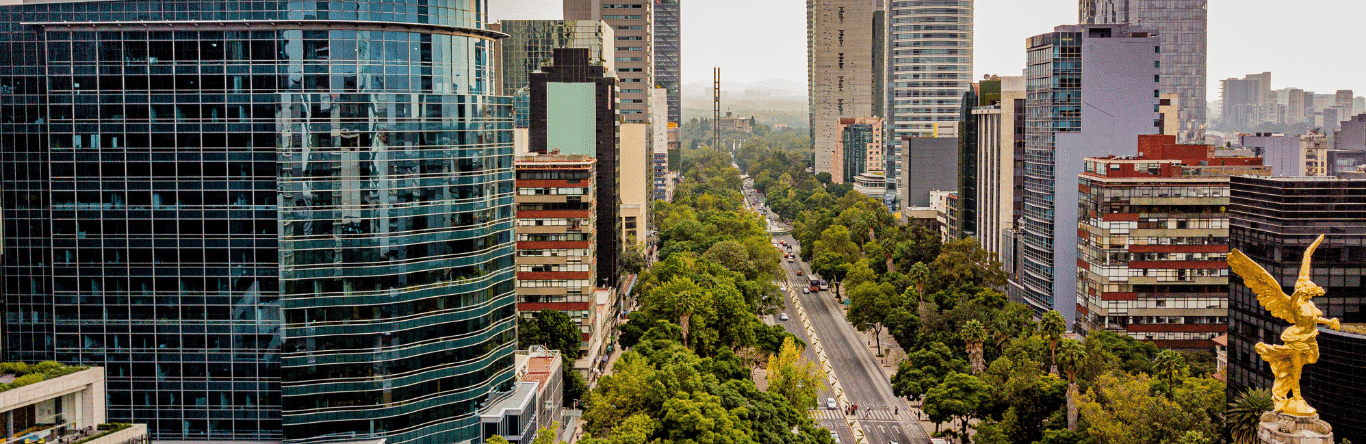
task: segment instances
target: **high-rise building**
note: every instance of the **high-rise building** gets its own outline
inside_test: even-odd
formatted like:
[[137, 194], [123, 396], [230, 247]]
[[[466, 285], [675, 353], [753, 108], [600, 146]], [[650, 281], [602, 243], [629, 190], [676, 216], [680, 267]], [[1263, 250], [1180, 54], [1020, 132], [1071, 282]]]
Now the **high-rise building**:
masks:
[[1333, 140], [1334, 148], [1340, 150], [1366, 151], [1366, 114], [1359, 114], [1341, 122], [1340, 128], [1335, 134]]
[[1178, 145], [1172, 135], [1139, 136], [1137, 156], [1086, 158], [1086, 170], [1079, 175], [1079, 230], [1084, 233], [1078, 245], [1077, 274], [1082, 277], [1076, 292], [1078, 308], [1076, 331], [1108, 330], [1168, 348], [1207, 349], [1214, 347], [1212, 339], [1226, 332], [1228, 275], [1228, 216], [1224, 211], [1229, 199], [1228, 179], [1232, 175], [1269, 175], [1271, 169], [1261, 165], [1261, 159], [1247, 156], [1247, 150], [1224, 150], [1206, 145]]
[[1303, 123], [1308, 121], [1306, 111], [1307, 109], [1304, 90], [1296, 88], [1290, 88], [1287, 92], [1286, 110], [1284, 124], [1296, 124]]
[[[1318, 328], [1319, 362], [1305, 366], [1301, 384], [1304, 398], [1324, 420], [1332, 424], [1335, 437], [1356, 441], [1366, 438], [1366, 411], [1359, 400], [1366, 396], [1366, 389], [1359, 381], [1366, 345], [1366, 293], [1361, 284], [1361, 269], [1366, 263], [1366, 180], [1317, 177], [1234, 177], [1230, 178], [1230, 247], [1240, 250], [1279, 281], [1286, 292], [1292, 291], [1301, 269], [1304, 250], [1320, 235], [1327, 235], [1312, 258], [1310, 279], [1325, 290], [1325, 294], [1312, 300], [1326, 318], [1339, 318], [1345, 331]], [[1280, 335], [1288, 324], [1263, 308], [1252, 290], [1238, 277], [1230, 279], [1229, 304], [1228, 396], [1231, 400], [1246, 387], [1271, 388], [1274, 378], [1267, 363], [1254, 351], [1258, 342], [1281, 343]]]
[[902, 137], [899, 154], [903, 159], [903, 177], [907, 178], [906, 183], [897, 190], [901, 194], [898, 198], [903, 213], [909, 213], [911, 208], [930, 207], [932, 202], [931, 193], [936, 191], [957, 192], [958, 178], [958, 171], [955, 167], [958, 159], [958, 137], [912, 137]]
[[680, 0], [658, 0], [654, 7], [654, 52], [656, 84], [667, 89], [667, 122], [681, 123], [681, 41]]
[[511, 99], [499, 95], [488, 56], [500, 34], [486, 29], [486, 2], [391, 2], [147, 1], [6, 2], [0, 9], [0, 82], [8, 97], [0, 106], [4, 192], [5, 359], [105, 366], [109, 421], [148, 423], [155, 440], [326, 442], [347, 439], [383, 440], [392, 444], [478, 440], [478, 411], [512, 389], [515, 339]]
[[889, 105], [886, 116], [891, 140], [899, 140], [905, 136], [934, 137], [936, 123], [941, 127], [956, 126], [961, 121], [962, 97], [970, 88], [973, 72], [974, 0], [899, 0], [889, 2], [889, 31], [887, 60]]
[[1176, 117], [1180, 121], [1178, 141], [1203, 142], [1206, 120], [1208, 0], [1079, 0], [1079, 24], [1128, 24], [1142, 30], [1156, 32], [1160, 41], [1160, 61], [1161, 91], [1179, 94], [1179, 109]]
[[531, 75], [531, 108], [530, 151], [534, 153], [570, 155], [588, 155], [596, 158], [595, 199], [597, 206], [596, 221], [597, 287], [614, 287], [619, 275], [618, 263], [622, 242], [619, 236], [619, 182], [621, 149], [618, 145], [616, 79], [601, 65], [592, 63], [589, 50], [584, 48], [556, 48], [552, 64]]
[[977, 121], [977, 198], [978, 210], [976, 214], [977, 238], [984, 249], [1004, 257], [1005, 253], [1003, 237], [1006, 231], [1014, 230], [1016, 220], [1023, 211], [1023, 170], [1025, 139], [1025, 85], [1023, 76], [1008, 76], [999, 78], [1001, 83], [999, 100], [976, 107], [972, 110], [973, 116]]
[[586, 350], [592, 341], [593, 324], [591, 315], [597, 270], [596, 191], [596, 159], [587, 155], [545, 155], [517, 157], [516, 163], [518, 212], [516, 229], [518, 278], [517, 307], [519, 314], [533, 316], [542, 309], [549, 309], [564, 312], [579, 325], [582, 335], [580, 348]]
[[619, 169], [616, 183], [619, 206], [620, 243], [617, 249], [631, 242], [644, 249], [649, 240], [648, 235], [650, 210], [654, 195], [652, 162], [653, 154], [649, 147], [651, 134], [649, 125], [641, 123], [626, 123], [619, 126]]
[[620, 94], [618, 113], [624, 122], [647, 122], [652, 118], [649, 113], [650, 90], [656, 86], [655, 50], [653, 46], [655, 41], [655, 10], [658, 0], [565, 0], [563, 6], [564, 20], [582, 20], [605, 21], [614, 28], [614, 46], [616, 75]]
[[875, 4], [866, 0], [807, 0], [809, 118], [812, 137], [815, 172], [837, 175], [833, 165], [834, 154], [842, 142], [839, 131], [839, 119], [849, 117], [873, 117], [874, 81], [874, 40], [882, 37], [874, 35]]
[[853, 184], [856, 177], [866, 172], [883, 172], [885, 164], [883, 151], [884, 147], [883, 119], [874, 117], [866, 118], [841, 118], [839, 126], [841, 142], [833, 156], [834, 169], [840, 173], [832, 175], [832, 182]]
[[[1222, 104], [1221, 119], [1225, 125], [1242, 130], [1251, 129], [1262, 123], [1273, 121], [1277, 114], [1271, 105], [1275, 105], [1270, 88], [1271, 75], [1270, 71], [1259, 74], [1250, 74], [1241, 79], [1232, 78], [1221, 81], [1221, 100]], [[1294, 115], [1293, 109], [1286, 114]]]
[[1026, 141], [1023, 224], [1021, 228], [1022, 265], [1018, 280], [1021, 300], [1037, 310], [1057, 309], [1070, 323], [1075, 311], [1076, 275], [1074, 269], [1077, 239], [1077, 194], [1070, 189], [1084, 166], [1083, 159], [1129, 150], [1137, 136], [1156, 133], [1158, 99], [1161, 94], [1158, 71], [1159, 41], [1148, 33], [1125, 25], [1074, 25], [1056, 27], [1055, 31], [1027, 39], [1028, 63], [1026, 70]]
[[499, 49], [493, 55], [501, 69], [503, 94], [512, 95], [521, 89], [530, 85], [530, 74], [553, 62], [553, 48], [586, 48], [590, 50], [590, 63], [603, 65], [608, 73], [615, 73], [615, 34], [613, 28], [605, 22], [590, 20], [506, 20], [490, 25], [491, 29], [508, 34], [508, 38], [498, 43]]

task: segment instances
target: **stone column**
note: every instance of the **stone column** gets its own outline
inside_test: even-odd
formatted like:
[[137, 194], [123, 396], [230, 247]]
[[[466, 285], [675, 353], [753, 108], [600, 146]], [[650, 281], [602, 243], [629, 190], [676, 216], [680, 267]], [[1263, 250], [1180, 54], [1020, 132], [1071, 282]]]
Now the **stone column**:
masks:
[[1308, 417], [1296, 416], [1272, 412], [1266, 412], [1261, 416], [1258, 431], [1259, 440], [1263, 444], [1334, 444], [1334, 440], [1331, 425], [1321, 420], [1317, 414]]

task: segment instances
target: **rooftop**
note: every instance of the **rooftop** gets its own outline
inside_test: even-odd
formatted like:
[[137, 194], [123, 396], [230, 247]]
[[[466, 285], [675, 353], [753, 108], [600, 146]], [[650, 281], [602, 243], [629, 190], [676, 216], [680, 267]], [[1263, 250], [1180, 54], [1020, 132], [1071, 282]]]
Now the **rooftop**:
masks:
[[53, 379], [86, 369], [90, 367], [68, 366], [52, 361], [45, 361], [35, 364], [28, 364], [20, 362], [8, 362], [0, 363], [0, 392]]

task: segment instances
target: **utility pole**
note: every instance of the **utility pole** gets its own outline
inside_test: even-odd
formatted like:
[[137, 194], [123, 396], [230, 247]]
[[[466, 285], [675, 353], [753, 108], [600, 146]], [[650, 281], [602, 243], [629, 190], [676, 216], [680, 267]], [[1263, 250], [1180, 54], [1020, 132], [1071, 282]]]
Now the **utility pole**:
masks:
[[721, 137], [720, 114], [720, 70], [717, 66], [714, 71], [713, 106], [713, 119], [712, 123], [713, 129], [713, 148], [717, 150], [721, 150]]

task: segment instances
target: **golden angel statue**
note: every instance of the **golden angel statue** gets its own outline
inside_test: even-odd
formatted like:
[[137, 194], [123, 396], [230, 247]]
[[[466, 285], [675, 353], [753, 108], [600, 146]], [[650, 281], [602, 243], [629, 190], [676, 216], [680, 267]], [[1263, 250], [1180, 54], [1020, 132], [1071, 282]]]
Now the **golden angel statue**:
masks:
[[[1321, 234], [1304, 254], [1298, 279], [1292, 295], [1286, 295], [1276, 278], [1237, 249], [1231, 251], [1227, 261], [1232, 271], [1242, 277], [1247, 285], [1256, 295], [1261, 305], [1273, 315], [1292, 323], [1280, 336], [1284, 344], [1274, 345], [1263, 343], [1256, 344], [1256, 351], [1270, 364], [1275, 380], [1272, 390], [1276, 412], [1296, 416], [1313, 416], [1316, 410], [1308, 405], [1301, 396], [1300, 382], [1303, 365], [1315, 363], [1320, 355], [1316, 340], [1318, 324], [1325, 324], [1336, 330], [1340, 330], [1340, 320], [1323, 318], [1323, 312], [1312, 303], [1312, 298], [1324, 295], [1326, 291], [1310, 280], [1312, 254], [1325, 238]], [[1292, 390], [1295, 396], [1289, 397]]]

